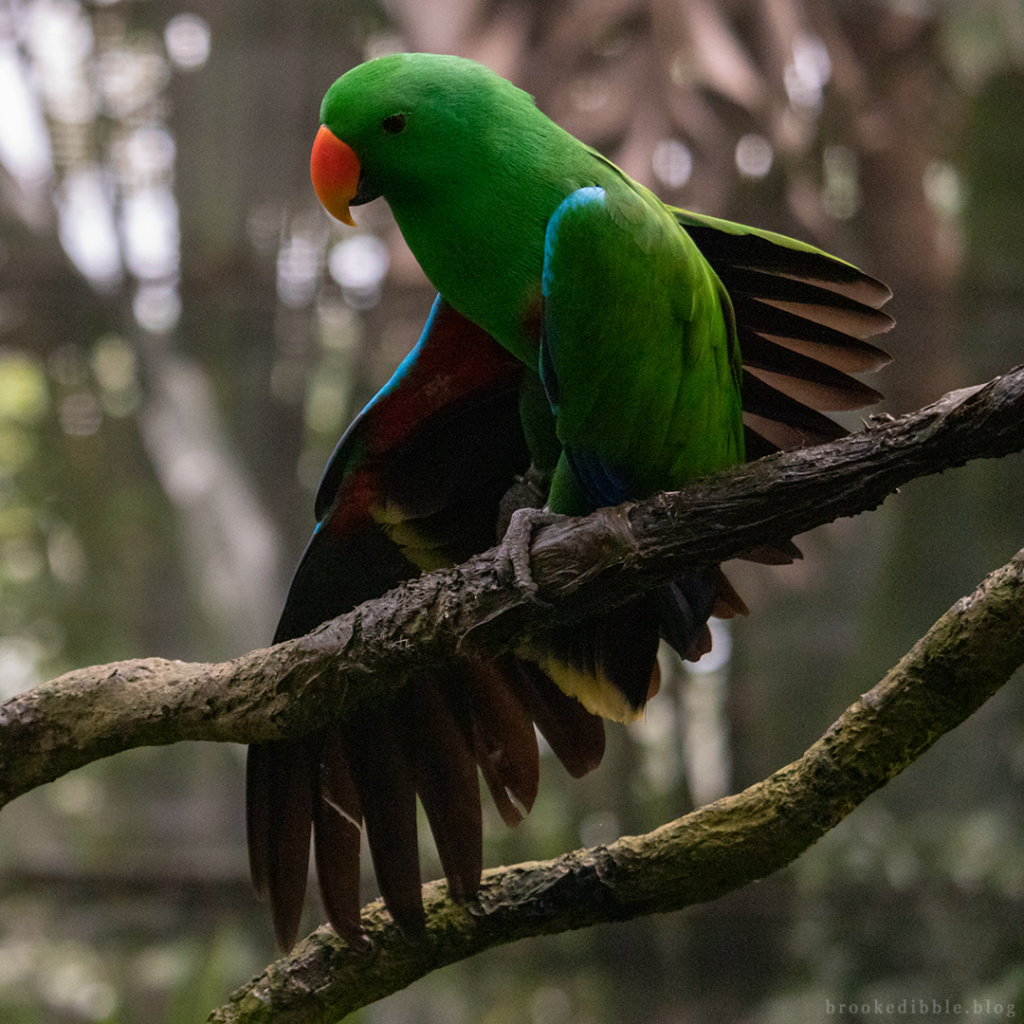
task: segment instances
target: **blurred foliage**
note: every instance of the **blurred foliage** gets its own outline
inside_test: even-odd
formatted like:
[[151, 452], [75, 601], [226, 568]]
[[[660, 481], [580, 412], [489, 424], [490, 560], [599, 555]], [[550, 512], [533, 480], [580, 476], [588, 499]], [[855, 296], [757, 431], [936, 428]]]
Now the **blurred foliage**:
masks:
[[[311, 519], [312, 490], [339, 433], [416, 339], [433, 296], [381, 203], [359, 209], [357, 230], [327, 222], [308, 187], [308, 152], [325, 86], [361, 58], [398, 48], [464, 53], [517, 80], [557, 120], [675, 203], [805, 237], [859, 263], [894, 287], [893, 365], [881, 375], [891, 412], [903, 411], [1020, 362], [1024, 295], [1024, 5], [1018, 0], [969, 0], [959, 4], [790, 0], [584, 0], [571, 4], [482, 0], [299, 0], [286, 4], [164, 0], [6, 0], [0, 6], [0, 553], [0, 693], [5, 697], [72, 666], [146, 654], [214, 660], [266, 643]], [[445, 970], [358, 1016], [388, 1022], [819, 1021], [840, 1003], [959, 1000], [972, 1021], [1003, 1019], [1024, 995], [1021, 692], [1013, 685], [787, 871], [724, 900], [680, 914], [502, 949]], [[804, 562], [777, 571], [740, 564], [731, 572], [753, 615], [716, 638], [716, 660], [673, 675], [640, 727], [611, 730], [601, 770], [573, 785], [546, 762], [538, 806], [515, 832], [489, 818], [487, 863], [542, 857], [651, 827], [701, 801], [751, 783], [796, 756], [952, 602], [1021, 546], [1024, 468], [1019, 457], [912, 484], [878, 512], [801, 537]], [[0, 816], [0, 1019], [5, 1023], [195, 1021], [273, 955], [268, 917], [246, 887], [240, 750], [221, 746], [139, 751], [94, 765], [18, 801]]]

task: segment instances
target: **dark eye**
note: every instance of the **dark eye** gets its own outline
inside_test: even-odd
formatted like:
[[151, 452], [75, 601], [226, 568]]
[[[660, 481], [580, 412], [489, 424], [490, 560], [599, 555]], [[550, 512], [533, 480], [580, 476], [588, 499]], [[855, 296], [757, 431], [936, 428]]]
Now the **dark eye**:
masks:
[[398, 134], [405, 128], [406, 118], [404, 114], [396, 114], [386, 117], [382, 122], [382, 127], [384, 131], [390, 134]]

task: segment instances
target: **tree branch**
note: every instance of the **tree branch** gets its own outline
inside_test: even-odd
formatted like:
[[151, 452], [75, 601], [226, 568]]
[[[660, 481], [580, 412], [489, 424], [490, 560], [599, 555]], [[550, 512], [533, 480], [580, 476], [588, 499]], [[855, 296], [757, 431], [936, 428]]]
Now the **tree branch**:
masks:
[[478, 900], [463, 907], [448, 900], [444, 882], [424, 887], [428, 932], [420, 945], [407, 944], [378, 901], [364, 909], [363, 923], [373, 944], [370, 952], [353, 949], [324, 925], [210, 1016], [210, 1024], [326, 1024], [406, 986], [431, 971], [506, 942], [677, 909], [713, 899], [771, 873], [791, 862], [873, 793], [974, 712], [1024, 663], [1024, 553], [1022, 549], [1007, 565], [990, 575], [972, 595], [956, 603], [878, 684], [851, 706], [802, 757], [746, 790], [699, 809], [648, 834], [547, 860], [487, 871]]
[[832, 520], [874, 508], [905, 481], [983, 457], [998, 457], [1024, 448], [1024, 366], [981, 386], [957, 392], [897, 420], [874, 420], [864, 431], [825, 445], [775, 455], [697, 483], [681, 491], [539, 529], [531, 547], [533, 576], [554, 609], [543, 609], [498, 581], [500, 562], [492, 550], [458, 567], [421, 576], [297, 639], [218, 665], [141, 659], [76, 670], [0, 704], [0, 807], [28, 790], [94, 760], [133, 747], [193, 740], [252, 742], [302, 734], [343, 713], [348, 699], [370, 699], [399, 684], [411, 668], [450, 659], [460, 650], [500, 652], [523, 638], [623, 601], [684, 571], [737, 557], [763, 543], [785, 539]]

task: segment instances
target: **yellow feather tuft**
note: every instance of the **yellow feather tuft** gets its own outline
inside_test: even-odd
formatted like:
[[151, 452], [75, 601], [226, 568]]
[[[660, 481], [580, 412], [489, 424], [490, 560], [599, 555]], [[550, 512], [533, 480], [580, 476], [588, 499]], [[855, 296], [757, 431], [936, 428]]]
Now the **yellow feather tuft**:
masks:
[[[536, 662], [564, 693], [579, 700], [587, 710], [604, 718], [626, 724], [643, 718], [644, 708], [636, 709], [628, 703], [620, 690], [606, 677], [600, 673], [592, 675], [577, 670], [551, 657], [538, 652], [519, 650], [519, 654]], [[656, 684], [652, 675], [652, 688], [656, 688]]]

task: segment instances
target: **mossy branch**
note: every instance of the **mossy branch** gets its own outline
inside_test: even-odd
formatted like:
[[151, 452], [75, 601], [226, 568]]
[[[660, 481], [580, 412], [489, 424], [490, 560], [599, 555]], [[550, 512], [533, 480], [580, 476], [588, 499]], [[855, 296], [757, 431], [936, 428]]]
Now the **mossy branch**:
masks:
[[1024, 663], [1024, 549], [1006, 565], [988, 577], [974, 593], [956, 603], [878, 684], [853, 704], [802, 757], [737, 795], [728, 796], [646, 834], [542, 862], [525, 863], [488, 871], [476, 902], [461, 906], [448, 899], [444, 883], [426, 885], [427, 936], [416, 946], [405, 941], [379, 902], [364, 909], [363, 922], [373, 944], [369, 952], [353, 948], [324, 925], [210, 1015], [210, 1024], [327, 1024], [402, 988], [435, 969], [511, 941], [673, 910], [714, 899], [789, 864], [878, 789], [974, 712]]
[[981, 386], [956, 392], [921, 410], [896, 419], [875, 420], [862, 431], [828, 444], [776, 455], [699, 482], [681, 491], [538, 529], [531, 548], [532, 570], [542, 596], [554, 606], [543, 609], [500, 581], [502, 562], [491, 550], [456, 568], [423, 575], [302, 637], [219, 664], [182, 663], [152, 657], [75, 670], [0, 704], [0, 807], [24, 792], [95, 760], [134, 747], [192, 740], [252, 742], [302, 734], [345, 712], [348, 700], [371, 699], [384, 689], [399, 686], [411, 668], [451, 659], [460, 649], [499, 653], [527, 634], [541, 632], [629, 598], [688, 569], [714, 564], [830, 521], [876, 507], [899, 486], [916, 477], [942, 471], [979, 457], [1000, 457], [1024, 448], [1024, 366]]
[[[531, 547], [532, 574], [550, 608], [542, 608], [499, 580], [503, 563], [490, 551], [454, 569], [422, 576], [302, 637], [219, 665], [140, 659], [74, 671], [0, 704], [0, 805], [77, 767], [131, 747], [195, 740], [250, 742], [302, 734], [361, 700], [398, 686], [411, 668], [447, 661], [463, 650], [498, 653], [522, 638], [621, 602], [688, 569], [710, 565], [786, 539], [818, 525], [876, 507], [902, 483], [983, 457], [1000, 457], [1024, 448], [1024, 367], [898, 419], [874, 419], [865, 430], [830, 444], [772, 456], [666, 495], [538, 529]], [[443, 883], [426, 886], [427, 938], [413, 947], [402, 939], [379, 903], [366, 908], [363, 921], [373, 942], [371, 952], [352, 950], [328, 928], [321, 928], [210, 1017], [219, 1024], [332, 1021], [410, 983], [430, 970], [507, 941], [679, 908], [715, 898], [790, 862], [872, 793], [978, 708], [1024, 661], [1024, 551], [951, 609], [881, 683], [855, 703], [802, 758], [762, 782], [645, 835], [538, 863], [487, 872], [477, 901], [463, 907], [448, 901]]]

